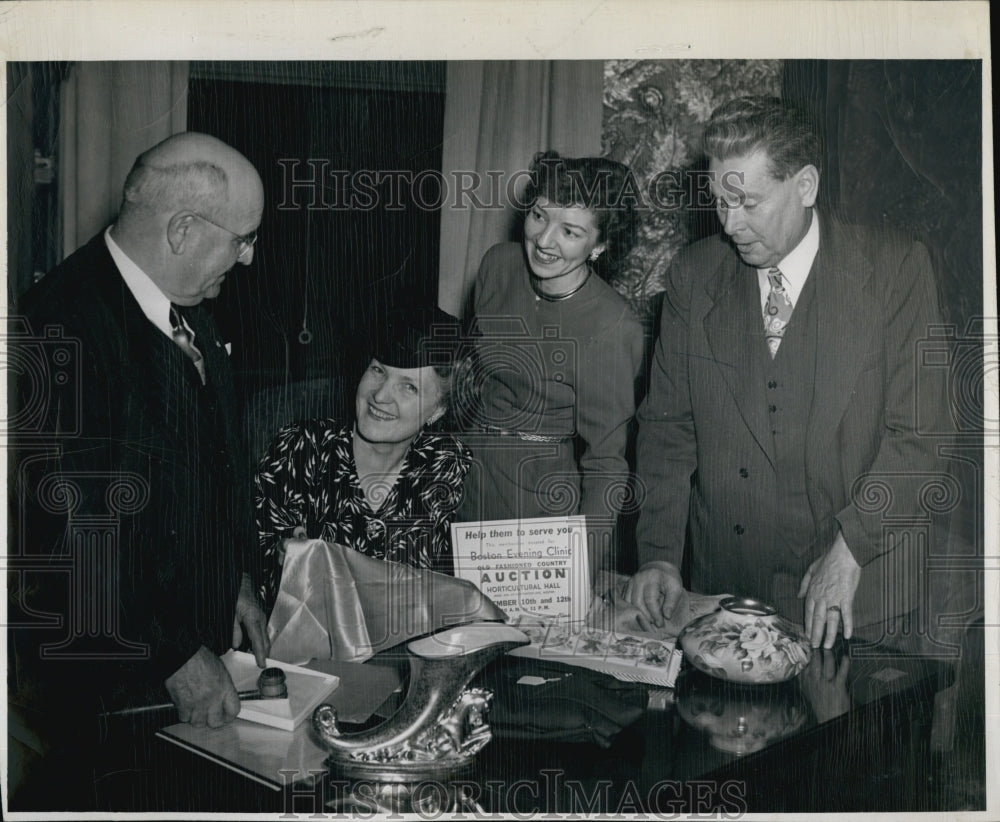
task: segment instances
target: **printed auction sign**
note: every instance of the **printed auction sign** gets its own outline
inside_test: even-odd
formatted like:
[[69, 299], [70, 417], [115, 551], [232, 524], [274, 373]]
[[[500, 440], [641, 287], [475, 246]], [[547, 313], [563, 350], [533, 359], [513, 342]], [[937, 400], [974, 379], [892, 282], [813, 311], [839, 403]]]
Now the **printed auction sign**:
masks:
[[499, 607], [512, 616], [516, 614], [548, 617], [582, 623], [590, 603], [590, 590], [585, 519], [581, 516], [559, 517], [455, 523], [451, 526], [456, 576], [471, 581]]

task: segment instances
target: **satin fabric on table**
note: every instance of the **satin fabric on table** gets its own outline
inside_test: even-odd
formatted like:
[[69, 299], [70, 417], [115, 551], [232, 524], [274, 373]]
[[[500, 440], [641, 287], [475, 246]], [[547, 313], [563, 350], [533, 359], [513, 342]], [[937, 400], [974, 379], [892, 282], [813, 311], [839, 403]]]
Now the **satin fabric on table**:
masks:
[[347, 547], [318, 540], [305, 540], [288, 542], [277, 599], [268, 624], [272, 658], [301, 665], [313, 658], [360, 662], [403, 641], [449, 626], [482, 620], [504, 620], [506, 615], [469, 582], [428, 570], [368, 557]]

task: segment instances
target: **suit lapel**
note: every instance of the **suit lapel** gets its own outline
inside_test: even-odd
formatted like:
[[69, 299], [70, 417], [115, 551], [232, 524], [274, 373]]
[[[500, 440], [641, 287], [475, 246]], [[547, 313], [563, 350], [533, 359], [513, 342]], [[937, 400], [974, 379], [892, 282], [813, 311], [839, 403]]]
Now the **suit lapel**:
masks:
[[858, 241], [850, 237], [848, 229], [834, 220], [826, 219], [821, 224], [820, 248], [811, 273], [816, 282], [817, 349], [814, 397], [807, 434], [807, 447], [822, 454], [828, 440], [836, 431], [850, 401], [859, 373], [872, 344], [879, 318], [875, 307], [876, 302], [870, 293], [870, 281], [873, 271], [869, 260], [861, 253]]
[[239, 422], [234, 383], [228, 359], [218, 327], [208, 311], [203, 304], [198, 304], [189, 311], [194, 327], [197, 345], [199, 336], [202, 342], [200, 346], [205, 362], [208, 389], [214, 393], [221, 415], [230, 454], [238, 454], [242, 448], [240, 434], [237, 427]]
[[[175, 413], [185, 417], [198, 416], [200, 424], [196, 426], [199, 441], [194, 446], [204, 453], [212, 453], [213, 425], [203, 424], [210, 418], [197, 408], [209, 401], [196, 368], [185, 352], [148, 320], [129, 289], [100, 238], [97, 261], [102, 275], [97, 282], [105, 294], [105, 301], [111, 310], [111, 322], [118, 327], [108, 331], [121, 339], [125, 348], [123, 364], [131, 391], [141, 400], [150, 419], [164, 419]], [[230, 404], [235, 402], [231, 379], [225, 391], [221, 385], [216, 388]], [[232, 443], [236, 433], [231, 430], [234, 423], [227, 419], [227, 438]], [[216, 345], [210, 333], [206, 333], [205, 348]], [[210, 361], [206, 368], [213, 368]]]
[[200, 383], [196, 370], [186, 354], [170, 339], [151, 323], [145, 315], [108, 255], [109, 279], [106, 283], [113, 312], [120, 324], [122, 338], [126, 347], [131, 383], [157, 408], [163, 401], [165, 391], [169, 391], [171, 386], [176, 384], [177, 374], [181, 373]]
[[122, 341], [125, 348], [124, 355], [133, 385], [140, 386], [145, 394], [149, 394], [152, 401], [158, 401], [161, 396], [163, 386], [171, 382], [173, 378], [168, 379], [165, 369], [172, 371], [183, 360], [174, 358], [175, 353], [185, 360], [187, 356], [148, 320], [129, 289], [113, 261], [103, 239], [102, 234], [95, 241], [96, 264], [94, 268], [100, 275], [96, 278], [97, 288], [104, 293], [104, 302], [110, 310], [111, 328], [101, 330], [101, 336], [109, 335]]
[[714, 279], [714, 304], [705, 317], [704, 328], [716, 365], [728, 386], [743, 419], [761, 449], [773, 464], [772, 439], [767, 415], [763, 373], [761, 369], [764, 341], [763, 322], [757, 309], [759, 302], [759, 289], [755, 270], [739, 261], [734, 255], [721, 264]]

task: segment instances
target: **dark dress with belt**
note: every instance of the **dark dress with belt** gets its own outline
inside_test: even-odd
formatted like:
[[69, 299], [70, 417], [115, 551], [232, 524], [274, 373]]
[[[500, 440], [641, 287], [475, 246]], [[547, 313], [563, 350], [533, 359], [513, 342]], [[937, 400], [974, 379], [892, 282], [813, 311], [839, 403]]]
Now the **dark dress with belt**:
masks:
[[475, 428], [482, 433], [466, 439], [476, 458], [458, 517], [465, 521], [585, 514], [593, 522], [613, 523], [627, 490], [628, 468], [625, 455], [629, 423], [635, 411], [635, 386], [643, 351], [643, 329], [625, 302], [609, 284], [592, 274], [581, 290], [564, 300], [550, 301], [538, 296], [531, 287], [521, 245], [509, 242], [492, 247], [484, 257], [477, 276], [474, 295], [477, 365], [480, 402]]

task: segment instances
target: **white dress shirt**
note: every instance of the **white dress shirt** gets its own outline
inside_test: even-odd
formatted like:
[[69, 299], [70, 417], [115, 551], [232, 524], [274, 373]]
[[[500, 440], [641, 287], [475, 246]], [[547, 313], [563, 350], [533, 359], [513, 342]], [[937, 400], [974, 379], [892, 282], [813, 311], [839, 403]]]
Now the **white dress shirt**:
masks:
[[[173, 329], [170, 318], [170, 301], [143, 270], [116, 244], [111, 236], [109, 227], [103, 235], [110, 254], [124, 281], [143, 312], [152, 323], [167, 336], [173, 339]], [[189, 335], [189, 339], [193, 342], [195, 335], [185, 319], [180, 316], [180, 320]], [[231, 343], [227, 342], [223, 346], [227, 355], [231, 355]]]
[[114, 241], [109, 227], [103, 235], [110, 254], [126, 285], [149, 320], [167, 336], [173, 339], [173, 332], [170, 320], [170, 301], [147, 274], [132, 260], [124, 252]]
[[[819, 248], [820, 236], [819, 221], [813, 208], [811, 223], [804, 237], [794, 249], [778, 263], [786, 291], [794, 307], [808, 278], [813, 263]], [[758, 268], [758, 279], [762, 314], [766, 309], [767, 301], [770, 290], [770, 284], [768, 278], [770, 267]]]

